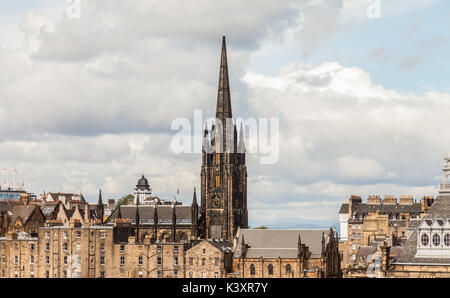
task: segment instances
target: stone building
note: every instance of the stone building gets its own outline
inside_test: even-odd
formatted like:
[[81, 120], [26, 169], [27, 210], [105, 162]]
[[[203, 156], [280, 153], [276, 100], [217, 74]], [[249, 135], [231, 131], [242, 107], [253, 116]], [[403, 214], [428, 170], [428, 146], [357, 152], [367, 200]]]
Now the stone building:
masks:
[[216, 239], [213, 240], [209, 239], [200, 242], [186, 251], [186, 277], [191, 278], [223, 278], [227, 276], [227, 273], [231, 272], [232, 266], [233, 246], [233, 242]]
[[340, 220], [341, 235], [340, 240], [340, 249], [342, 256], [343, 268], [356, 261], [356, 256], [360, 247], [365, 246], [376, 246], [386, 241], [392, 246], [399, 245], [407, 239], [408, 225], [411, 220], [417, 220], [423, 217], [434, 200], [433, 197], [424, 196], [419, 204], [417, 203], [412, 196], [401, 196], [399, 200], [395, 197], [386, 195], [384, 199], [376, 195], [372, 195], [368, 197], [367, 203], [362, 203], [361, 197], [352, 194], [348, 204], [342, 204], [339, 214]]
[[236, 246], [234, 251], [232, 273], [227, 276], [231, 277], [248, 278], [306, 278], [341, 277], [340, 262], [341, 264], [337, 237], [332, 229], [328, 230], [256, 230], [242, 229], [236, 242]]
[[[450, 154], [444, 159], [443, 178], [443, 183], [440, 185], [438, 195], [434, 203], [430, 207], [428, 212], [423, 218], [416, 222], [409, 232], [409, 236], [400, 254], [389, 265], [386, 271], [386, 276], [391, 277], [450, 277]], [[390, 258], [390, 251], [386, 251], [387, 258]]]

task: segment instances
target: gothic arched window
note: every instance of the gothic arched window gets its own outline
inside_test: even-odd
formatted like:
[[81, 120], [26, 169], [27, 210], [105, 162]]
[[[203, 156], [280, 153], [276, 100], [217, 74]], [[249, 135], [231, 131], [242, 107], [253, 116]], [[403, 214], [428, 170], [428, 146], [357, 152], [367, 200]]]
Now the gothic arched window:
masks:
[[291, 266], [292, 265], [288, 264], [286, 266], [286, 274], [290, 274], [291, 272]]
[[444, 239], [444, 243], [446, 246], [450, 246], [450, 234], [446, 233], [448, 234], [445, 234]]
[[270, 264], [268, 266], [268, 273], [269, 275], [273, 275], [273, 266], [274, 265]]
[[422, 234], [421, 239], [421, 243], [423, 246], [427, 246], [429, 243], [429, 236], [426, 234]]
[[432, 238], [433, 245], [435, 246], [439, 246], [440, 244], [440, 236], [438, 234], [434, 234]]
[[250, 267], [250, 273], [251, 275], [255, 275], [255, 268], [254, 264], [251, 264]]

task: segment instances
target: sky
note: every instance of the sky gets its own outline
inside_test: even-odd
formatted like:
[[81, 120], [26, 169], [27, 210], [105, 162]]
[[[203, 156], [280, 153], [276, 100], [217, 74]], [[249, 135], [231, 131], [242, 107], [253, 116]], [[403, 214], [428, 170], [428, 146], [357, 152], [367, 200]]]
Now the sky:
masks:
[[442, 0], [389, 0], [311, 0], [185, 1], [179, 0], [157, 1], [82, 0], [79, 18], [67, 13], [68, 4], [65, 0], [0, 1], [0, 168], [17, 169], [16, 184], [24, 180], [25, 170], [28, 174], [29, 191], [40, 193], [44, 191], [81, 192], [94, 203], [101, 187], [104, 198], [118, 198], [131, 192], [142, 172], [148, 178], [154, 194], [171, 200], [179, 188], [178, 200], [190, 205], [194, 187], [200, 188], [200, 154], [175, 154], [169, 147], [177, 132], [170, 129], [172, 121], [180, 116], [192, 120], [195, 110], [201, 110], [205, 118], [214, 116], [216, 100], [222, 34], [226, 33], [233, 111], [233, 117], [278, 118], [280, 130], [279, 161], [273, 164], [261, 164], [259, 154], [247, 154], [249, 225], [265, 225], [272, 228], [323, 227], [336, 225], [340, 205], [352, 195], [414, 195], [417, 201], [424, 195], [435, 195], [441, 179], [443, 159], [450, 150], [449, 118], [450, 98], [450, 2]]

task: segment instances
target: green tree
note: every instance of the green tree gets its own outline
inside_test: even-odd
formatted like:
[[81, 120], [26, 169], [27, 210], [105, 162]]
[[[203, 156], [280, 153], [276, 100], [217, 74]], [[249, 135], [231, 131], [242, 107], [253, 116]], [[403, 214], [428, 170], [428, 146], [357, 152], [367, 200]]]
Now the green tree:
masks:
[[252, 229], [264, 229], [264, 230], [269, 228], [265, 227], [267, 226], [258, 226], [260, 227], [256, 227]]
[[129, 195], [124, 196], [120, 199], [118, 200], [116, 204], [116, 208], [117, 208], [122, 205], [127, 205], [131, 203], [134, 199], [134, 196], [131, 194], [127, 194]]

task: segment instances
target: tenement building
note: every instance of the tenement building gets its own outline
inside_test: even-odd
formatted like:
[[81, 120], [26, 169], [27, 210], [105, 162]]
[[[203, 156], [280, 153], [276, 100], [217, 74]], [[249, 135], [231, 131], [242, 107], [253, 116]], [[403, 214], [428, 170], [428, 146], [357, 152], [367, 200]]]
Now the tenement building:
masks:
[[369, 247], [377, 247], [385, 241], [392, 246], [400, 245], [408, 238], [408, 226], [411, 221], [418, 220], [424, 216], [435, 199], [429, 196], [424, 196], [420, 202], [416, 202], [411, 195], [402, 196], [398, 199], [394, 196], [387, 195], [382, 199], [380, 196], [374, 195], [369, 196], [366, 203], [363, 203], [361, 197], [353, 195], [349, 198], [349, 203], [342, 204], [339, 214], [341, 235], [340, 240], [340, 250], [342, 254], [343, 268], [356, 262], [359, 250]]

